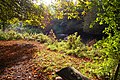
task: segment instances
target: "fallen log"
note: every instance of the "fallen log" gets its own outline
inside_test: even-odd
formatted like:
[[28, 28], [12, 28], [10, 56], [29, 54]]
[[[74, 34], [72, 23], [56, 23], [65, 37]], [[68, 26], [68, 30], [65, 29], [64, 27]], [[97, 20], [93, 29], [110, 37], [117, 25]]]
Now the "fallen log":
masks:
[[91, 80], [89, 79], [83, 75], [77, 70], [73, 67], [66, 67], [57, 72], [55, 73], [58, 75], [64, 80]]

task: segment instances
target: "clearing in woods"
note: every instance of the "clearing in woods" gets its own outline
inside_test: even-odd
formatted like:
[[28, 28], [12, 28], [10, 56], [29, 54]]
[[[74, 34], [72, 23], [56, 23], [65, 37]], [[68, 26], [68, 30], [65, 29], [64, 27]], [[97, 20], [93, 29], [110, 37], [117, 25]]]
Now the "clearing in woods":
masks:
[[[77, 58], [72, 56], [66, 55], [63, 53], [59, 53], [54, 51], [47, 50], [46, 46], [43, 44], [37, 43], [39, 42], [31, 41], [17, 40], [14, 40], [10, 41], [0, 41], [0, 80], [49, 80], [47, 79], [53, 80], [55, 76], [55, 71], [65, 67], [68, 66], [72, 66], [79, 70], [84, 68], [84, 66], [83, 61], [84, 63], [86, 62], [91, 60], [89, 60], [84, 58], [84, 59]], [[89, 76], [89, 73], [88, 74]]]

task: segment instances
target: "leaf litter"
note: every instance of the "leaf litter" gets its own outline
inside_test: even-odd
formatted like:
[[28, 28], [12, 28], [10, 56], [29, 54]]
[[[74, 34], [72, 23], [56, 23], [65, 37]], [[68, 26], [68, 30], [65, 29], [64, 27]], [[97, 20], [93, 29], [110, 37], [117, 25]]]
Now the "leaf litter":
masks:
[[57, 75], [56, 76], [55, 72], [60, 70], [61, 69], [65, 67], [70, 66], [74, 67], [79, 70], [83, 70], [84, 66], [83, 64], [87, 61], [86, 60], [74, 57], [74, 56], [65, 55], [64, 53], [60, 53], [48, 50], [47, 51], [47, 47], [45, 45], [38, 42], [32, 41], [17, 40], [14, 40], [10, 41], [0, 41], [0, 80], [54, 80]]

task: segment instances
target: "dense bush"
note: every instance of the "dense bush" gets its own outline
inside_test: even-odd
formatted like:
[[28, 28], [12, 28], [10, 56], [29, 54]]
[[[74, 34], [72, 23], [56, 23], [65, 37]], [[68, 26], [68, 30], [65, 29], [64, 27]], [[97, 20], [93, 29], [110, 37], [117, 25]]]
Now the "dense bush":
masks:
[[99, 75], [104, 76], [104, 79], [107, 75], [109, 78], [110, 79], [119, 80], [120, 78], [120, 76], [118, 76], [119, 73], [117, 72], [120, 72], [120, 21], [119, 23], [120, 15], [120, 6], [119, 8], [120, 3], [119, 0], [111, 0], [113, 1], [105, 0], [95, 0], [96, 2], [95, 6], [96, 4], [98, 8], [98, 10], [97, 17], [95, 21], [96, 22], [100, 24], [101, 25], [106, 25], [106, 27], [104, 31], [103, 32], [109, 36], [107, 38], [102, 40], [97, 43], [96, 48], [97, 49], [100, 56], [99, 57], [96, 61], [98, 64], [99, 65], [95, 65], [93, 66], [98, 66], [94, 72], [95, 72]]
[[37, 34], [35, 33], [36, 34], [32, 34], [28, 35], [31, 37], [28, 38], [29, 40], [32, 39], [35, 41], [37, 41], [41, 43], [50, 43], [48, 44], [52, 43], [52, 40], [46, 35], [45, 35], [42, 33]]
[[110, 78], [114, 78], [113, 77], [116, 72], [116, 67], [119, 63], [120, 59], [120, 42], [119, 44], [120, 40], [120, 32], [116, 33], [114, 36], [110, 36], [107, 38], [98, 42], [96, 46], [97, 48], [98, 50], [99, 48], [99, 52], [101, 55], [101, 60], [102, 60], [100, 65], [98, 71], [101, 72], [102, 76], [104, 73], [104, 75], [108, 75], [109, 73], [110, 77]]
[[[94, 45], [90, 51], [87, 51], [87, 54], [89, 55], [86, 55], [94, 61], [92, 63], [88, 63], [88, 65], [86, 66], [90, 67], [90, 70], [91, 74], [97, 75], [97, 77], [104, 79], [113, 80], [113, 79], [115, 80], [119, 80], [120, 78], [119, 73], [120, 75], [120, 69], [118, 69], [118, 71], [117, 70], [117, 68], [120, 63], [119, 60], [120, 62], [120, 42], [119, 44], [120, 40], [120, 32], [117, 32], [117, 33], [113, 35], [99, 41]], [[116, 72], [117, 72], [118, 72], [118, 75], [115, 76]], [[116, 79], [115, 78], [116, 76]]]

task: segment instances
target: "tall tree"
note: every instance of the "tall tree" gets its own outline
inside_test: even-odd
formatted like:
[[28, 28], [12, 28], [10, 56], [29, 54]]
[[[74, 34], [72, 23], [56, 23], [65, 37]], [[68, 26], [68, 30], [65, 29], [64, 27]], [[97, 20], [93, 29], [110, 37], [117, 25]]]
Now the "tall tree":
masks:
[[45, 26], [45, 24], [49, 22], [51, 18], [50, 13], [46, 6], [46, 5], [43, 4], [39, 5], [35, 4], [30, 0], [1, 0], [0, 3], [0, 21], [3, 25], [3, 31], [7, 23], [9, 23], [9, 21], [14, 19], [15, 18], [20, 19], [18, 20], [23, 21], [30, 24], [36, 25], [36, 24], [41, 26]]

